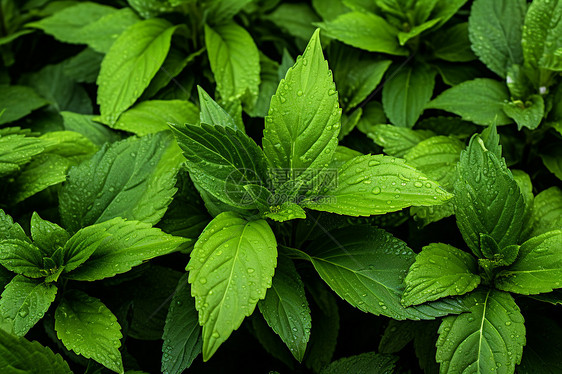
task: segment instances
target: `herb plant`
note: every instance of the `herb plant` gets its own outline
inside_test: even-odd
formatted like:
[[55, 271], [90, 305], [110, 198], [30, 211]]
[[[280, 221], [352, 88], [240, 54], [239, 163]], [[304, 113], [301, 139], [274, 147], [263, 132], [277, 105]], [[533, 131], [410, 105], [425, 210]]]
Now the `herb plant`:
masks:
[[562, 105], [560, 17], [562, 2], [551, 0], [314, 0], [298, 2], [275, 0], [132, 0], [104, 1], [0, 0], [0, 304], [0, 371], [8, 373], [215, 373], [228, 371], [286, 373], [553, 373], [562, 371], [560, 310], [562, 282]]

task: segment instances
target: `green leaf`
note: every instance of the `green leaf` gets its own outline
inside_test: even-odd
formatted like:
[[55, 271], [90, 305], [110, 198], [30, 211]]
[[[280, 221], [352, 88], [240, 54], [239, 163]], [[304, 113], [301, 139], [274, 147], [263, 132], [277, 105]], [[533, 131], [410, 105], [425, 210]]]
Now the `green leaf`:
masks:
[[435, 135], [432, 131], [424, 130], [413, 130], [408, 128], [404, 128], [391, 125], [377, 124], [369, 128], [367, 134], [377, 144], [383, 148], [384, 152], [388, 155], [396, 157], [403, 157], [412, 148], [422, 141]]
[[42, 219], [35, 211], [31, 218], [31, 235], [35, 244], [44, 254], [46, 256], [50, 257], [59, 247], [63, 247], [70, 237], [68, 233], [58, 225]]
[[31, 242], [19, 224], [13, 221], [11, 217], [5, 213], [1, 208], [0, 211], [0, 238], [2, 238], [0, 241], [0, 246], [3, 240], [16, 239], [22, 241]]
[[134, 106], [121, 114], [116, 123], [110, 126], [115, 129], [127, 131], [135, 134], [141, 136], [166, 130], [169, 130], [168, 123], [188, 123], [192, 124], [197, 123], [199, 116], [199, 110], [195, 105], [188, 101], [182, 100], [151, 100], [149, 101], [144, 101]]
[[263, 18], [274, 23], [277, 27], [282, 29], [291, 35], [305, 41], [309, 40], [315, 30], [314, 24], [320, 20], [312, 8], [308, 4], [302, 3], [297, 3], [293, 4], [289, 3], [283, 3], [274, 10]]
[[[463, 120], [469, 121], [479, 125], [488, 125], [494, 122], [498, 125], [504, 125], [514, 122], [503, 112], [504, 104], [509, 98], [509, 94], [504, 84], [494, 80], [486, 78], [480, 78], [461, 83], [445, 91], [426, 105], [426, 108], [433, 109], [438, 109], [454, 113], [462, 117]], [[465, 99], [470, 96], [470, 100]]]
[[409, 41], [424, 32], [432, 28], [441, 21], [440, 18], [435, 18], [428, 21], [413, 27], [408, 31], [402, 31], [398, 33], [398, 37], [400, 45], [403, 46]]
[[519, 170], [512, 170], [512, 173], [515, 180], [525, 201], [525, 210], [523, 216], [523, 220], [528, 223], [525, 227], [523, 231], [520, 236], [520, 241], [524, 241], [528, 239], [530, 235], [533, 230], [534, 221], [532, 219], [534, 200], [533, 190], [533, 186], [529, 175], [523, 171]]
[[[560, 38], [562, 30], [562, 22], [559, 21], [562, 14], [562, 3], [555, 1], [536, 0], [530, 4], [525, 18], [522, 37], [522, 46], [525, 64], [536, 70], [541, 69], [556, 71], [562, 71], [562, 56], [560, 55], [562, 47], [562, 38]], [[546, 79], [548, 75], [539, 73], [539, 81], [535, 82], [540, 86], [547, 84]]]
[[[276, 93], [272, 98], [269, 113], [266, 118], [263, 141], [264, 152], [272, 168], [288, 170], [322, 169], [328, 166], [337, 145], [337, 136], [339, 132], [341, 111], [339, 107], [337, 94], [330, 70], [322, 52], [319, 36], [319, 29], [312, 37], [303, 55], [298, 57], [295, 65], [289, 69], [285, 78], [280, 83]], [[273, 182], [274, 187], [279, 188], [283, 183], [274, 177]], [[295, 178], [295, 183], [302, 182], [306, 176], [304, 172], [300, 177]]]
[[46, 105], [47, 101], [38, 95], [32, 88], [23, 86], [10, 86], [0, 85], [0, 111], [2, 114], [0, 117], [0, 125], [12, 122], [26, 116], [34, 110]]
[[[456, 178], [456, 165], [460, 157], [460, 152], [465, 148], [464, 143], [452, 137], [439, 136], [435, 136], [422, 141], [415, 146], [404, 155], [404, 159], [411, 165], [439, 184], [444, 189], [452, 192], [454, 183]], [[440, 220], [453, 214], [455, 210], [451, 201], [450, 201], [442, 205], [427, 207], [412, 207], [410, 211], [415, 218], [422, 221], [424, 225]]]
[[312, 0], [312, 5], [317, 14], [321, 16], [323, 20], [328, 21], [334, 19], [338, 16], [347, 12], [350, 10], [344, 3], [342, 0]]
[[246, 6], [254, 0], [209, 0], [206, 5], [206, 10], [208, 13], [207, 18], [215, 24], [219, 24], [224, 23], [235, 16], [238, 13]]
[[557, 144], [552, 144], [543, 148], [540, 156], [542, 159], [544, 164], [550, 172], [554, 174], [558, 179], [562, 180], [562, 148]]
[[6, 240], [0, 241], [0, 264], [9, 270], [32, 278], [40, 278], [46, 275], [42, 270], [43, 266], [43, 256], [39, 248], [27, 241], [16, 239], [8, 239]]
[[136, 23], [124, 31], [113, 44], [102, 62], [100, 73], [97, 80], [98, 88], [97, 102], [100, 106], [101, 117], [103, 121], [112, 124], [116, 122], [120, 114], [131, 106], [142, 94], [163, 63], [170, 49], [171, 39], [176, 27], [161, 19], [151, 19]]
[[338, 169], [338, 176], [337, 183], [333, 183], [329, 188], [322, 190], [318, 199], [310, 199], [303, 204], [311, 209], [353, 216], [366, 216], [396, 211], [412, 205], [437, 205], [449, 200], [452, 196], [424, 175], [405, 163], [404, 160], [382, 155], [366, 155], [353, 158]]
[[259, 90], [260, 76], [259, 52], [250, 34], [243, 28], [233, 22], [211, 27], [205, 25], [205, 42], [211, 68], [217, 84], [217, 90], [223, 100], [229, 101], [235, 99], [248, 99], [251, 104], [256, 101]]
[[[457, 13], [457, 11], [469, 0], [437, 0], [434, 7], [431, 11], [429, 18], [440, 18], [441, 20], [438, 26], [439, 27], [444, 24]], [[423, 2], [420, 2], [422, 9], [424, 6]]]
[[[182, 238], [169, 235], [156, 228], [152, 228], [149, 224], [137, 221], [127, 221], [118, 217], [111, 220], [88, 227], [80, 231], [69, 240], [65, 249], [69, 251], [77, 247], [76, 251], [83, 247], [83, 251], [89, 252], [93, 246], [94, 250], [88, 259], [77, 268], [64, 276], [76, 280], [92, 281], [107, 278], [125, 272], [147, 260], [173, 252], [188, 240]], [[104, 241], [99, 241], [100, 237]]]
[[404, 308], [400, 302], [403, 289], [403, 281], [407, 271], [414, 261], [414, 253], [405, 243], [383, 230], [368, 226], [354, 226], [345, 228], [331, 232], [329, 237], [315, 241], [313, 245], [307, 251], [308, 257], [324, 281], [341, 297], [354, 306], [363, 311], [378, 315], [383, 315], [398, 320], [411, 319], [415, 320], [424, 319], [431, 319], [451, 313], [457, 313], [463, 310], [458, 301], [446, 300], [409, 308]]
[[525, 334], [524, 319], [513, 299], [508, 293], [494, 290], [485, 290], [471, 294], [467, 301], [471, 303], [470, 312], [455, 316], [445, 317], [439, 329], [436, 360], [441, 364], [440, 373], [457, 373], [464, 372], [487, 373], [494, 371], [500, 373], [513, 373], [516, 365], [520, 363], [525, 342]]
[[[239, 130], [243, 131], [243, 129], [239, 129], [231, 115], [227, 112], [214, 100], [198, 85], [198, 91], [200, 106], [201, 107], [199, 116], [200, 122], [206, 124], [210, 125], [215, 126], [219, 125], [225, 127], [229, 127], [235, 130]], [[191, 124], [196, 124], [194, 123], [188, 123]]]
[[268, 212], [264, 214], [267, 218], [269, 218], [279, 222], [283, 222], [294, 219], [306, 219], [306, 213], [300, 206], [295, 203], [288, 201], [281, 201], [284, 197], [283, 195], [279, 196], [282, 204], [279, 206], [275, 206], [276, 200], [279, 197], [276, 195], [272, 195], [270, 202], [272, 203]]
[[91, 297], [80, 291], [71, 291], [66, 293], [55, 312], [55, 328], [58, 337], [63, 343], [66, 348], [76, 353], [101, 364], [107, 368], [118, 373], [124, 373], [121, 355], [119, 351], [121, 344], [120, 340], [122, 337], [121, 328], [114, 315], [100, 300]]
[[532, 234], [536, 236], [558, 228], [562, 227], [562, 190], [555, 186], [553, 186], [541, 192], [535, 197], [531, 221], [534, 228]]
[[41, 138], [27, 137], [23, 134], [9, 134], [4, 136], [0, 135], [0, 177], [2, 177], [13, 174], [20, 170], [24, 165], [30, 162], [33, 157], [43, 152], [48, 143]]
[[343, 358], [333, 362], [324, 368], [319, 374], [331, 374], [354, 373], [392, 373], [398, 360], [398, 357], [373, 353], [364, 353], [359, 355]]
[[470, 42], [468, 36], [468, 23], [464, 22], [433, 34], [430, 40], [430, 43], [433, 48], [433, 55], [439, 59], [451, 62], [466, 62], [474, 60], [476, 57], [470, 47]]
[[80, 230], [69, 239], [64, 245], [62, 249], [62, 257], [65, 273], [69, 272], [77, 268], [86, 261], [87, 261], [101, 243], [108, 235], [105, 231], [98, 229], [98, 226], [94, 225], [93, 226], [89, 226]]
[[111, 143], [121, 138], [107, 127], [93, 121], [94, 116], [90, 115], [85, 115], [69, 112], [62, 112], [59, 113], [62, 117], [65, 130], [79, 133], [85, 136], [93, 143], [99, 147], [101, 147], [106, 143]]
[[60, 212], [64, 226], [71, 232], [92, 224], [106, 221], [115, 217], [138, 220], [154, 224], [163, 216], [176, 190], [175, 186], [176, 174], [180, 164], [183, 160], [172, 135], [166, 131], [140, 138], [133, 137], [104, 147], [89, 160], [70, 170], [67, 181], [59, 192]]
[[213, 126], [203, 124], [199, 126], [189, 125], [171, 127], [187, 160], [187, 167], [194, 182], [220, 201], [245, 209], [252, 209], [256, 207], [256, 199], [247, 192], [244, 186], [253, 185], [262, 185], [267, 174], [267, 163], [262, 151], [252, 139], [240, 131], [219, 125]]
[[379, 353], [386, 354], [398, 353], [408, 344], [414, 339], [419, 321], [402, 321], [390, 320], [386, 327], [379, 343], [378, 350]]
[[278, 265], [272, 283], [272, 287], [267, 291], [265, 299], [260, 301], [258, 304], [260, 310], [268, 324], [281, 338], [290, 350], [294, 357], [300, 362], [302, 362], [310, 335], [311, 323], [310, 309], [305, 295], [304, 286], [296, 269], [292, 261], [285, 257], [278, 258]]
[[191, 254], [191, 259], [187, 267], [192, 293], [196, 300], [196, 307], [199, 312], [199, 322], [203, 327], [203, 358], [206, 362], [224, 341], [239, 327], [245, 317], [253, 313], [259, 299], [264, 299], [267, 288], [271, 287], [271, 281], [277, 261], [276, 238], [265, 220], [249, 221], [241, 218], [234, 213], [226, 212], [219, 215], [208, 225], [199, 238]]
[[270, 355], [284, 363], [294, 371], [294, 359], [290, 352], [279, 336], [275, 334], [275, 333], [259, 313], [255, 313], [250, 317], [251, 323], [251, 331], [262, 346]]
[[524, 218], [525, 206], [525, 200], [515, 180], [502, 159], [487, 149], [479, 136], [475, 135], [471, 140], [467, 149], [461, 153], [461, 157], [457, 167], [459, 177], [455, 185], [455, 196], [454, 201], [456, 212], [457, 224], [466, 243], [476, 256], [482, 257], [479, 247], [481, 233], [489, 235], [498, 243], [500, 248], [513, 244], [518, 244], [520, 235], [526, 222]]
[[54, 354], [49, 347], [45, 347], [36, 341], [30, 342], [24, 338], [15, 336], [5, 332], [0, 329], [0, 370], [5, 373], [53, 374], [73, 374], [68, 365], [59, 354]]
[[551, 292], [553, 289], [562, 288], [562, 260], [560, 257], [560, 250], [562, 243], [562, 230], [554, 230], [530, 239], [522, 244], [519, 250], [519, 255], [515, 261], [509, 268], [498, 273], [495, 282], [496, 287], [502, 290], [526, 295]]
[[201, 332], [194, 300], [190, 294], [190, 286], [187, 280], [187, 273], [179, 281], [171, 302], [168, 312], [162, 338], [164, 342], [162, 349], [162, 372], [173, 374], [178, 374], [189, 368], [193, 361], [201, 352], [202, 343]]
[[435, 81], [435, 71], [426, 64], [416, 63], [416, 64], [397, 69], [392, 78], [384, 84], [382, 92], [382, 101], [385, 114], [395, 126], [412, 128], [422, 113], [424, 108], [431, 98]]
[[538, 95], [533, 95], [523, 102], [519, 100], [506, 103], [504, 103], [503, 110], [505, 114], [514, 120], [517, 124], [518, 130], [521, 130], [524, 126], [532, 130], [536, 129], [543, 119], [545, 112], [545, 105], [542, 96]]
[[438, 60], [433, 63], [434, 68], [437, 70], [441, 78], [446, 85], [453, 86], [460, 84], [467, 81], [472, 80], [482, 75], [481, 68], [477, 64], [465, 63], [452, 63], [440, 61]]
[[472, 6], [469, 19], [469, 35], [473, 50], [482, 62], [486, 64], [490, 69], [503, 78], [505, 78], [509, 67], [515, 64], [523, 64], [523, 53], [521, 45], [523, 26], [527, 5], [526, 0], [498, 0], [494, 1], [484, 0], [475, 0]]
[[6, 287], [1, 296], [0, 301], [0, 314], [3, 319], [9, 321], [12, 326], [14, 334], [18, 336], [24, 336], [45, 314], [54, 300], [57, 292], [57, 287], [51, 284], [44, 283], [43, 281], [30, 279], [20, 275], [16, 275]]
[[471, 291], [479, 285], [481, 280], [478, 275], [478, 263], [472, 255], [454, 247], [443, 243], [432, 243], [422, 249], [411, 266], [405, 279], [406, 287], [402, 296], [402, 304], [408, 306], [427, 302], [450, 296], [462, 295]]
[[398, 42], [398, 36], [399, 30], [388, 23], [381, 17], [368, 12], [360, 12], [356, 11], [343, 14], [333, 20], [317, 24], [330, 37], [352, 46], [372, 52], [376, 52], [387, 53], [393, 55], [407, 55], [409, 51], [405, 48], [400, 46]]

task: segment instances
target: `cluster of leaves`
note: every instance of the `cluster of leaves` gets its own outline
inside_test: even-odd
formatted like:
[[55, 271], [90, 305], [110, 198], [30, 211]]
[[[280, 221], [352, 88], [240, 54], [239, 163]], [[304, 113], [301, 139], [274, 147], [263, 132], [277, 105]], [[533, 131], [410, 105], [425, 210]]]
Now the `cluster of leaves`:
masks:
[[562, 2], [551, 0], [319, 0], [296, 2], [276, 0], [140, 0], [102, 1], [0, 0], [0, 215], [0, 368], [2, 372], [56, 373], [220, 372], [233, 369], [246, 372], [359, 373], [557, 372], [562, 369], [558, 355], [562, 333], [558, 305], [562, 303], [562, 97]]

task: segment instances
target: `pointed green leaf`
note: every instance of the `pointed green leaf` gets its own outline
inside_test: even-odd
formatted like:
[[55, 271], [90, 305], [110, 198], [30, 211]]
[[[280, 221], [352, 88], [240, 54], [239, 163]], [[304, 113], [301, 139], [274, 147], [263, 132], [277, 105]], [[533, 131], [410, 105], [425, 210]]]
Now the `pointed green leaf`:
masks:
[[22, 134], [10, 134], [4, 136], [0, 135], [0, 177], [4, 177], [15, 173], [20, 170], [26, 164], [30, 162], [32, 157], [37, 155], [44, 151], [44, 150], [49, 143], [40, 138], [28, 137]]
[[439, 18], [435, 18], [428, 21], [413, 27], [408, 31], [402, 31], [398, 33], [398, 37], [400, 45], [403, 46], [410, 40], [414, 38], [424, 32], [432, 28], [442, 20]]
[[472, 255], [454, 247], [443, 243], [432, 243], [422, 249], [411, 266], [405, 279], [406, 287], [402, 296], [402, 303], [406, 306], [420, 304], [450, 296], [462, 295], [471, 291], [479, 285], [481, 280], [478, 275], [478, 263]]
[[553, 186], [539, 193], [534, 200], [532, 216], [531, 221], [534, 227], [533, 232], [534, 237], [552, 230], [562, 227], [562, 190], [555, 186]]
[[470, 47], [470, 43], [468, 35], [468, 23], [464, 22], [455, 25], [447, 29], [432, 34], [430, 43], [433, 48], [433, 55], [439, 59], [451, 62], [466, 62], [474, 60], [476, 57]]
[[[243, 130], [238, 128], [234, 120], [228, 112], [227, 112], [214, 100], [199, 86], [197, 87], [198, 91], [199, 99], [201, 109], [200, 112], [200, 123], [202, 123], [210, 125], [215, 126], [219, 125], [225, 127], [230, 127], [235, 130]], [[189, 124], [195, 124], [194, 122]]]
[[272, 282], [272, 287], [267, 291], [265, 299], [258, 303], [259, 308], [269, 326], [280, 336], [296, 359], [301, 362], [304, 356], [310, 335], [311, 322], [310, 311], [304, 290], [304, 286], [296, 269], [291, 260], [285, 257], [278, 258], [278, 264], [275, 275]]
[[8, 239], [6, 240], [0, 241], [0, 264], [9, 270], [32, 278], [41, 278], [47, 274], [43, 271], [43, 255], [38, 247], [28, 242], [17, 239]]
[[[328, 166], [337, 145], [337, 136], [339, 132], [341, 111], [339, 107], [337, 94], [330, 70], [322, 52], [319, 36], [319, 29], [312, 37], [302, 56], [298, 57], [294, 66], [289, 69], [285, 78], [280, 83], [276, 93], [272, 98], [269, 113], [265, 121], [263, 144], [264, 152], [272, 168], [289, 170], [302, 169], [322, 169]], [[278, 187], [283, 183], [273, 178], [274, 187]], [[305, 178], [304, 173], [299, 179]]]
[[519, 130], [525, 127], [533, 130], [537, 128], [543, 119], [545, 112], [545, 105], [542, 96], [538, 95], [533, 95], [523, 102], [521, 100], [504, 103], [503, 110], [505, 114], [514, 120]]
[[274, 11], [263, 17], [263, 18], [272, 22], [278, 27], [293, 36], [305, 41], [309, 40], [315, 30], [314, 24], [320, 20], [312, 8], [307, 3], [281, 3]]
[[414, 205], [437, 205], [449, 200], [452, 196], [424, 175], [405, 163], [404, 160], [382, 155], [367, 155], [353, 158], [338, 169], [337, 184], [323, 191], [316, 200], [312, 199], [304, 202], [305, 206], [311, 209], [353, 216], [366, 216], [396, 211]]
[[271, 287], [271, 281], [277, 261], [276, 237], [265, 220], [247, 221], [233, 213], [227, 212], [219, 215], [204, 230], [191, 253], [191, 259], [187, 267], [192, 294], [196, 300], [196, 307], [199, 312], [199, 322], [203, 327], [203, 358], [206, 362], [235, 329], [239, 327], [245, 317], [251, 315], [259, 300], [264, 298], [267, 288]]
[[32, 88], [24, 86], [8, 86], [2, 85], [0, 91], [0, 111], [2, 114], [0, 117], [0, 125], [12, 122], [26, 116], [34, 110], [46, 105], [47, 101], [38, 95]]
[[31, 219], [31, 235], [35, 244], [42, 251], [44, 255], [50, 257], [59, 247], [63, 247], [70, 237], [68, 233], [58, 225], [42, 219], [36, 212], [34, 212]]
[[472, 293], [466, 302], [471, 304], [469, 312], [454, 316], [445, 317], [439, 329], [436, 360], [441, 364], [440, 373], [448, 374], [465, 373], [514, 373], [516, 365], [520, 363], [525, 342], [525, 331], [524, 320], [519, 308], [509, 293], [493, 290], [485, 290]]
[[0, 244], [1, 246], [2, 240], [17, 239], [22, 241], [31, 242], [20, 225], [12, 220], [13, 219], [0, 208], [0, 239]]
[[44, 283], [43, 281], [27, 278], [21, 275], [16, 275], [6, 287], [1, 296], [0, 301], [0, 315], [5, 320], [7, 319], [12, 326], [14, 334], [18, 336], [24, 336], [45, 314], [54, 300], [58, 289], [55, 285]]
[[384, 152], [388, 155], [396, 157], [403, 157], [409, 150], [422, 141], [435, 135], [432, 131], [424, 130], [414, 130], [406, 128], [383, 124], [377, 124], [369, 129], [367, 135], [377, 144], [383, 148]]
[[122, 337], [121, 328], [114, 314], [98, 299], [91, 297], [80, 291], [66, 292], [55, 312], [55, 328], [58, 337], [63, 343], [66, 348], [73, 351], [77, 354], [90, 358], [116, 373], [124, 373], [120, 349], [121, 344], [120, 340]]
[[187, 274], [180, 278], [169, 308], [162, 338], [164, 342], [162, 349], [162, 365], [161, 369], [163, 373], [176, 374], [182, 373], [185, 369], [189, 368], [194, 359], [201, 353], [202, 342], [201, 335], [201, 328], [199, 325], [197, 311], [195, 308], [195, 301], [190, 293], [190, 286], [188, 282]]
[[560, 248], [562, 248], [562, 230], [554, 230], [532, 238], [522, 244], [519, 250], [519, 255], [513, 264], [508, 268], [498, 273], [495, 282], [496, 287], [505, 291], [518, 293], [526, 295], [551, 292], [553, 289], [562, 288], [562, 259], [560, 255]]

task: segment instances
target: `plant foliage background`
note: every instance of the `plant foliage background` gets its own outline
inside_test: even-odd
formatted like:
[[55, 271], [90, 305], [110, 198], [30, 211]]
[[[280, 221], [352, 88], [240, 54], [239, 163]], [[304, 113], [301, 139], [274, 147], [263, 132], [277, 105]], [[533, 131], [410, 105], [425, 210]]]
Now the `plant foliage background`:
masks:
[[557, 0], [132, 0], [100, 1], [0, 0], [0, 286], [0, 371], [4, 373], [280, 372], [311, 373], [561, 373], [562, 231], [562, 3]]

